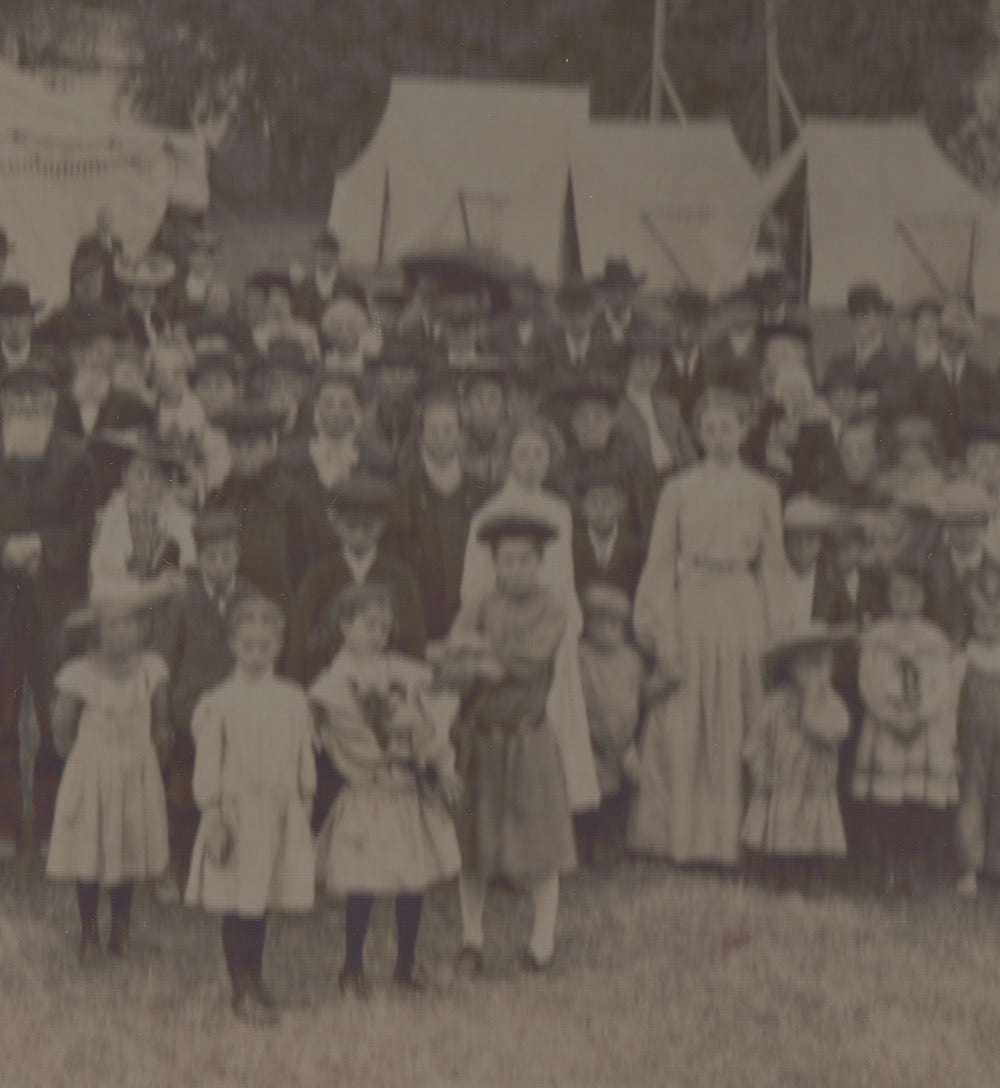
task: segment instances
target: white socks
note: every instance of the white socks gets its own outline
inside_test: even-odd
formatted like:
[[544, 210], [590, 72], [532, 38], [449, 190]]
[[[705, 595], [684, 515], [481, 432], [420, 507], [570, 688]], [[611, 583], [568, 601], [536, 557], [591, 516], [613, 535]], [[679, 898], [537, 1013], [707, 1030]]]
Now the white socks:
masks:
[[[535, 884], [531, 890], [533, 909], [533, 926], [529, 949], [539, 965], [546, 965], [554, 954], [555, 932], [559, 898], [559, 874], [552, 874]], [[484, 944], [483, 917], [486, 895], [486, 882], [477, 875], [462, 871], [459, 878], [459, 893], [463, 928], [462, 945], [480, 951]]]

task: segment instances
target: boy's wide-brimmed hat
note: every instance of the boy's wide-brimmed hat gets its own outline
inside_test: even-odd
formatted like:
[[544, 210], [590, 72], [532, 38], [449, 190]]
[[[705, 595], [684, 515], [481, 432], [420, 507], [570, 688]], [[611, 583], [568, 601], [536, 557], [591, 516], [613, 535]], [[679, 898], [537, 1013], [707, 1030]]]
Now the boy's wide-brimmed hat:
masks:
[[853, 284], [849, 289], [847, 299], [847, 308], [850, 317], [855, 318], [874, 313], [887, 313], [892, 311], [892, 305], [883, 295], [879, 286], [872, 282], [864, 281]]
[[196, 227], [189, 232], [186, 239], [188, 252], [203, 252], [213, 254], [221, 248], [222, 243], [220, 235], [212, 229], [203, 227]]
[[626, 489], [626, 481], [621, 467], [609, 459], [593, 463], [580, 472], [575, 482], [575, 491], [578, 501], [582, 501], [592, 489], [601, 487], [615, 488], [624, 493]]
[[544, 544], [554, 539], [558, 534], [558, 529], [550, 522], [526, 512], [509, 511], [495, 514], [487, 518], [479, 527], [477, 533], [477, 541], [493, 546], [506, 539], [528, 539], [540, 544]]
[[66, 630], [77, 630], [93, 626], [99, 623], [138, 614], [166, 601], [179, 592], [182, 576], [178, 574], [176, 583], [168, 580], [138, 584], [132, 580], [110, 583], [94, 592], [87, 604], [70, 613], [65, 622]]
[[214, 418], [213, 423], [219, 427], [230, 437], [236, 436], [246, 437], [275, 434], [282, 428], [287, 414], [279, 408], [274, 408], [266, 403], [255, 401], [243, 401], [222, 410]]
[[774, 638], [764, 648], [763, 659], [766, 667], [772, 669], [784, 662], [797, 653], [828, 646], [834, 646], [848, 642], [857, 637], [857, 629], [851, 624], [832, 625], [818, 621], [812, 621], [802, 627]]
[[803, 320], [790, 317], [783, 321], [769, 322], [759, 325], [757, 330], [758, 340], [763, 345], [775, 339], [793, 340], [807, 347], [812, 345], [813, 337], [811, 327]]
[[392, 484], [387, 480], [368, 472], [363, 472], [347, 478], [335, 484], [330, 493], [330, 507], [337, 516], [353, 515], [367, 515], [371, 517], [384, 517], [392, 502], [394, 493]]
[[621, 385], [613, 374], [597, 368], [592, 368], [559, 383], [554, 391], [560, 402], [564, 403], [572, 409], [586, 402], [597, 402], [613, 409], [621, 399]]
[[595, 286], [602, 290], [624, 290], [637, 291], [643, 286], [647, 278], [645, 273], [638, 274], [634, 273], [627, 258], [623, 257], [610, 257], [606, 259], [602, 276], [596, 282]]
[[934, 512], [942, 522], [954, 524], [985, 523], [997, 512], [996, 503], [984, 488], [973, 480], [968, 478], [957, 478], [946, 482], [938, 494]]
[[628, 621], [632, 612], [632, 602], [624, 591], [610, 583], [596, 581], [588, 584], [581, 593], [581, 606], [585, 615], [609, 617], [623, 621]]
[[172, 258], [166, 254], [158, 251], [150, 251], [136, 256], [119, 256], [114, 263], [115, 276], [126, 287], [135, 289], [158, 290], [173, 282], [176, 271], [176, 265]]
[[89, 444], [92, 449], [118, 455], [126, 462], [138, 458], [158, 465], [167, 471], [183, 468], [186, 462], [184, 451], [179, 445], [159, 439], [150, 427], [136, 426], [129, 428], [104, 429], [94, 433], [91, 438]]
[[241, 533], [241, 523], [239, 515], [233, 510], [226, 508], [210, 508], [199, 512], [192, 525], [192, 534], [198, 548], [210, 543], [239, 537]]
[[331, 229], [327, 227], [315, 238], [314, 243], [315, 248], [328, 250], [333, 253], [339, 253], [341, 249], [341, 243], [337, 234]]
[[32, 300], [30, 291], [27, 285], [18, 281], [8, 281], [0, 284], [0, 317], [15, 317], [36, 313], [43, 308], [43, 303], [37, 300]]
[[9, 389], [47, 388], [54, 389], [57, 385], [57, 379], [54, 368], [48, 358], [42, 354], [34, 353], [23, 366], [8, 368], [0, 377], [0, 393]]

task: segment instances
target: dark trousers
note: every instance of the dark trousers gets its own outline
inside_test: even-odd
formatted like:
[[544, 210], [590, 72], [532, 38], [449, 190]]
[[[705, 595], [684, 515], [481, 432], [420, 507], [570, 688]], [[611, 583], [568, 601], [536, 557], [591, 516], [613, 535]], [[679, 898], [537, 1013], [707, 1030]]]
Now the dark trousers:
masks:
[[[397, 935], [397, 951], [396, 972], [405, 975], [413, 968], [422, 910], [422, 894], [399, 894], [395, 900], [395, 915]], [[374, 897], [370, 895], [352, 894], [347, 897], [345, 935], [345, 966], [359, 971], [363, 965], [363, 953]]]
[[175, 735], [175, 741], [165, 779], [171, 866], [182, 894], [186, 885], [194, 845], [200, 821], [200, 813], [193, 798], [192, 783], [195, 755], [194, 743], [189, 730], [178, 730]]
[[[77, 900], [81, 923], [86, 926], [96, 925], [98, 909], [99, 885], [95, 882], [77, 882]], [[109, 888], [112, 918], [125, 922], [129, 920], [134, 887], [133, 882], [126, 882]]]
[[235, 994], [245, 988], [247, 984], [261, 979], [263, 952], [266, 935], [267, 916], [242, 916], [228, 911], [222, 917], [221, 931], [223, 948], [228, 971]]
[[574, 828], [576, 836], [578, 857], [584, 865], [616, 864], [622, 860], [625, 854], [625, 836], [630, 798], [630, 789], [624, 785], [618, 792], [602, 796], [599, 808], [574, 815]]

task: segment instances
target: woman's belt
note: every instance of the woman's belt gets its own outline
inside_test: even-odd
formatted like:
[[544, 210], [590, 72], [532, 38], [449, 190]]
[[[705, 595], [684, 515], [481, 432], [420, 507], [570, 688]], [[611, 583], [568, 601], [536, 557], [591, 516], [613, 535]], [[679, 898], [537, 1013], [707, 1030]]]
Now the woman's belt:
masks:
[[750, 568], [750, 561], [735, 558], [731, 559], [706, 557], [696, 557], [690, 561], [690, 568], [697, 571], [710, 574], [731, 574], [749, 572]]

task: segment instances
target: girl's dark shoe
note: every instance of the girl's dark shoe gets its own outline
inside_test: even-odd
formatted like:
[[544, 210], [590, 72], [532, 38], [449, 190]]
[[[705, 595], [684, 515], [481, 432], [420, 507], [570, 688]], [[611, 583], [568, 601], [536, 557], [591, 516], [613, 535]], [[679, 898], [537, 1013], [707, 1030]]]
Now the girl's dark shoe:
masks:
[[427, 970], [420, 963], [413, 963], [407, 968], [397, 965], [393, 975], [393, 984], [415, 993], [427, 993], [431, 987], [431, 978]]
[[113, 917], [112, 916], [111, 929], [108, 946], [108, 954], [122, 958], [127, 954], [129, 941], [129, 923], [127, 919]]
[[530, 948], [524, 948], [520, 958], [523, 969], [530, 973], [540, 974], [548, 971], [551, 966], [553, 958], [550, 956], [548, 960], [544, 961], [539, 960]]
[[482, 975], [484, 971], [484, 962], [482, 950], [469, 946], [464, 946], [456, 956], [455, 968], [456, 974], [461, 978], [469, 978]]
[[82, 928], [78, 956], [81, 965], [91, 964], [101, 959], [101, 950], [99, 933], [96, 921], [84, 923]]
[[363, 1002], [369, 998], [369, 990], [362, 967], [350, 967], [345, 965], [340, 972], [338, 979], [339, 987], [343, 997], [352, 997]]

